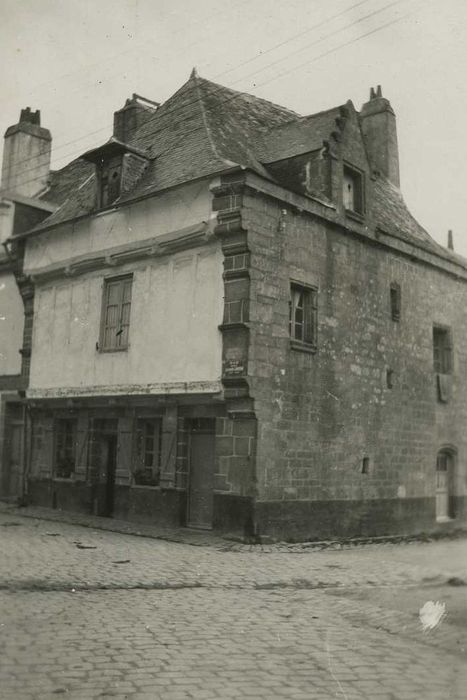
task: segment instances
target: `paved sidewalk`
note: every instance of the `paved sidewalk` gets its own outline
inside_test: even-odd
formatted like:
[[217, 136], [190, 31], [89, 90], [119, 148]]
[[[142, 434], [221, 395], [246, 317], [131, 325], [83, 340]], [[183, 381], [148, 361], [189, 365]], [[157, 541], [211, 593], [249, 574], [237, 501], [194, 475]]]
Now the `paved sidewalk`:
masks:
[[[0, 700], [93, 700], [294, 700], [464, 700], [467, 681], [465, 612], [467, 608], [467, 541], [459, 540], [323, 550], [305, 549], [300, 552], [257, 547], [228, 550], [215, 546], [197, 546], [117, 532], [37, 517], [24, 517], [20, 508], [0, 511]], [[448, 607], [445, 619], [427, 633], [422, 630], [418, 610], [429, 600], [439, 600]]]
[[19, 507], [13, 504], [0, 501], [0, 513], [8, 513], [13, 517], [18, 516], [71, 524], [90, 528], [196, 546], [211, 547], [225, 551], [247, 551], [304, 553], [304, 551], [325, 549], [338, 550], [372, 546], [389, 546], [395, 544], [406, 544], [463, 538], [467, 539], [467, 530], [460, 529], [447, 531], [444, 537], [438, 534], [414, 536], [399, 536], [368, 538], [359, 538], [343, 541], [320, 541], [297, 543], [280, 542], [268, 544], [242, 542], [232, 536], [219, 534], [208, 530], [196, 530], [187, 528], [165, 527], [155, 524], [138, 523], [122, 520], [35, 506]]
[[18, 516], [71, 524], [102, 530], [110, 531], [118, 533], [163, 540], [171, 542], [183, 543], [195, 546], [203, 546], [224, 547], [228, 546], [228, 540], [210, 531], [202, 530], [193, 530], [186, 528], [166, 528], [156, 525], [143, 524], [116, 519], [77, 513], [36, 506], [19, 507], [0, 501], [0, 513], [8, 513], [13, 517]]

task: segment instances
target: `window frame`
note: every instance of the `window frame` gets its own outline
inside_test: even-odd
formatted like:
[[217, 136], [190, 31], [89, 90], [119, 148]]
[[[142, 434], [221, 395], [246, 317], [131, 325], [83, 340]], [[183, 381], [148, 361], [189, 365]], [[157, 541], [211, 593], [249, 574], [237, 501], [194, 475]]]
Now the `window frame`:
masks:
[[[453, 372], [453, 343], [452, 332], [450, 327], [438, 324], [433, 324], [432, 329], [433, 366], [434, 372], [441, 375], [451, 375]], [[442, 347], [436, 345], [435, 338], [436, 334], [446, 339], [447, 343]]]
[[122, 186], [123, 160], [121, 154], [104, 160], [100, 163], [98, 175], [98, 208], [104, 208], [111, 207], [121, 194]]
[[[343, 204], [346, 214], [348, 214], [359, 217], [364, 217], [366, 208], [365, 193], [365, 172], [346, 162], [343, 163], [342, 178], [342, 196]], [[353, 195], [354, 207], [350, 208], [346, 207], [346, 200], [344, 194], [345, 176], [349, 176], [354, 182], [358, 184], [358, 188], [354, 188]], [[355, 208], [356, 200], [358, 199], [359, 208]]]
[[[102, 297], [100, 327], [98, 349], [100, 353], [118, 352], [127, 351], [130, 346], [130, 340], [129, 335], [130, 331], [131, 311], [134, 279], [132, 273], [128, 274], [104, 278], [102, 288]], [[117, 322], [116, 326], [122, 331], [123, 326], [127, 327], [126, 342], [118, 342], [113, 345], [106, 344], [106, 331], [109, 326], [106, 322], [108, 309], [111, 305], [109, 302], [109, 287], [115, 283], [120, 284], [119, 298], [117, 316]], [[124, 301], [124, 290], [126, 282], [131, 282], [129, 301]], [[123, 324], [123, 319], [124, 305], [129, 304], [128, 321]], [[118, 337], [120, 341], [122, 337], [121, 331]]]
[[[53, 480], [64, 480], [69, 481], [73, 479], [76, 471], [77, 461], [77, 435], [78, 421], [76, 416], [57, 416], [54, 420], [54, 424], [53, 428], [54, 432], [53, 451]], [[58, 474], [58, 454], [61, 438], [63, 435], [59, 428], [60, 424], [65, 424], [63, 423], [71, 424], [71, 434], [72, 466], [67, 476], [62, 471]], [[65, 445], [63, 449], [67, 449], [65, 436]]]
[[394, 282], [390, 284], [390, 303], [391, 317], [394, 322], [399, 322], [401, 317], [401, 288], [400, 284]]
[[[135, 426], [135, 438], [134, 461], [132, 476], [132, 485], [137, 487], [154, 488], [160, 488], [161, 480], [162, 458], [163, 422], [163, 415], [149, 415], [137, 416]], [[151, 454], [156, 458], [152, 464], [148, 465], [146, 463], [147, 454]], [[152, 450], [147, 450], [147, 441], [150, 439], [154, 441]], [[151, 435], [145, 430], [150, 423], [154, 424]], [[151, 477], [146, 473], [151, 472]], [[156, 432], [156, 423], [158, 427]]]
[[[289, 286], [289, 336], [291, 347], [295, 349], [301, 349], [313, 352], [317, 350], [318, 302], [318, 287], [291, 279]], [[294, 292], [304, 293], [303, 318], [301, 324], [303, 327], [302, 337], [297, 337], [295, 331], [297, 324], [296, 316], [292, 319], [294, 312]], [[307, 339], [306, 322], [309, 315], [308, 321], [311, 326], [310, 339]], [[308, 304], [304, 303], [308, 298]]]

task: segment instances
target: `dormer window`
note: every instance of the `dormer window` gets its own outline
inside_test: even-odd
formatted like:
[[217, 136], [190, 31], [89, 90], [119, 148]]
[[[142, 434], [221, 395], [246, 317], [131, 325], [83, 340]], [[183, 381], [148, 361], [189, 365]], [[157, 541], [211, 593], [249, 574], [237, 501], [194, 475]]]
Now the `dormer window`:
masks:
[[107, 143], [84, 154], [82, 158], [95, 164], [97, 189], [96, 194], [96, 201], [98, 209], [111, 207], [122, 194], [132, 189], [144, 173], [148, 163], [148, 157], [138, 149], [123, 143], [112, 137]]
[[119, 197], [121, 189], [122, 161], [122, 156], [118, 155], [107, 162], [104, 162], [99, 169], [98, 179], [99, 183], [99, 203], [100, 207], [105, 207], [110, 205]]
[[345, 210], [360, 215], [364, 215], [364, 202], [363, 173], [347, 165], [344, 165], [343, 172], [343, 202]]

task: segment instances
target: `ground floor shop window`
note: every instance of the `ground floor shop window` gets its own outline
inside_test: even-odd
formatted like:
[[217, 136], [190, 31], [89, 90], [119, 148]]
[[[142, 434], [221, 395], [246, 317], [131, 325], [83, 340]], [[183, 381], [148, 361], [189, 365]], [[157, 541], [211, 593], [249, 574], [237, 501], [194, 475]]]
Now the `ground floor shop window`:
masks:
[[134, 474], [134, 478], [135, 484], [139, 485], [158, 486], [160, 482], [161, 454], [162, 440], [162, 420], [159, 416], [155, 418], [146, 418], [138, 419], [136, 437], [137, 441], [136, 460], [136, 468]]
[[75, 470], [76, 454], [76, 419], [60, 418], [56, 420], [55, 433], [56, 433], [55, 450], [55, 476], [58, 478], [71, 478]]

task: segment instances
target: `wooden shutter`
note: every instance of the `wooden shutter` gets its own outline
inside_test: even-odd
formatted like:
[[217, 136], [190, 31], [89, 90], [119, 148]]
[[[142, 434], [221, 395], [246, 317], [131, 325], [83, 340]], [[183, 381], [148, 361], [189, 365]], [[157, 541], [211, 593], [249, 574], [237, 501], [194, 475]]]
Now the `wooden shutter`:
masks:
[[85, 481], [87, 476], [88, 452], [88, 415], [85, 413], [79, 415], [77, 420], [76, 441], [75, 472], [75, 479], [78, 481]]
[[162, 444], [161, 467], [161, 476], [160, 480], [161, 486], [169, 487], [173, 487], [175, 483], [177, 437], [177, 406], [171, 406], [167, 408], [162, 421]]
[[118, 434], [118, 442], [116, 468], [116, 477], [118, 482], [125, 484], [129, 483], [133, 465], [133, 418], [131, 417], [124, 417], [119, 419]]

